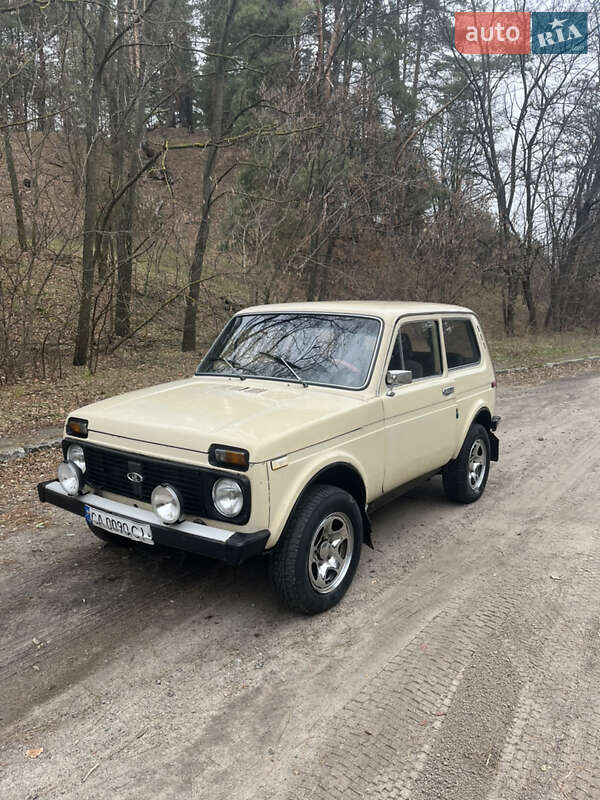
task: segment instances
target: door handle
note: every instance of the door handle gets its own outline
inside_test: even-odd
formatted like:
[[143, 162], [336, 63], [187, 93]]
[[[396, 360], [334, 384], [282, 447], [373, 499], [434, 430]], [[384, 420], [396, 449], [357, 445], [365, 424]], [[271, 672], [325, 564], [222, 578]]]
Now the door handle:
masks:
[[454, 386], [447, 386], [442, 389], [442, 393], [444, 396], [448, 396], [454, 393]]

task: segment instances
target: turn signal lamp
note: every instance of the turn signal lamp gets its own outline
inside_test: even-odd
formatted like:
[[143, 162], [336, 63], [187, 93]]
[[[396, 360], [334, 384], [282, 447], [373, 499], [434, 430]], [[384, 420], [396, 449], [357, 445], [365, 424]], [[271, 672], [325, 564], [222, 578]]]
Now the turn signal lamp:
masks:
[[82, 438], [86, 438], [88, 435], [88, 421], [83, 419], [75, 418], [68, 418], [66, 426], [66, 434]]
[[249, 454], [247, 450], [218, 444], [212, 444], [209, 449], [209, 464], [216, 466], [220, 466], [241, 471], [247, 471], [249, 464]]

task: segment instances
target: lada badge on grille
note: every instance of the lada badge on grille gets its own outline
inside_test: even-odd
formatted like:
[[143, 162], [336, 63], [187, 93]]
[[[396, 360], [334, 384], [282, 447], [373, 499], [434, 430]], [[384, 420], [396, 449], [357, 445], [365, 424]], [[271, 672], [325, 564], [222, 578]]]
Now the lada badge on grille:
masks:
[[131, 472], [127, 473], [127, 479], [131, 482], [137, 484], [143, 482], [143, 476], [136, 472]]

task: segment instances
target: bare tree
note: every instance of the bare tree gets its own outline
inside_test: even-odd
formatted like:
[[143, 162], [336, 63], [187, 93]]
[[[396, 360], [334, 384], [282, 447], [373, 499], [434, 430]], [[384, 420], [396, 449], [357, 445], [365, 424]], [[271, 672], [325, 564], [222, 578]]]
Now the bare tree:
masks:
[[193, 257], [190, 267], [189, 291], [186, 295], [185, 313], [183, 326], [182, 351], [191, 351], [196, 349], [196, 321], [200, 282], [211, 223], [210, 214], [216, 186], [214, 176], [217, 163], [218, 146], [223, 133], [226, 65], [229, 54], [230, 36], [239, 0], [230, 0], [223, 16], [214, 27], [210, 47], [210, 59], [214, 64], [214, 74], [211, 81], [212, 85], [209, 128], [211, 141], [206, 148], [206, 157], [203, 176], [200, 222], [196, 238]]
[[545, 163], [545, 176], [548, 187], [544, 205], [549, 234], [548, 250], [551, 267], [550, 301], [545, 320], [546, 326], [556, 330], [563, 330], [575, 318], [577, 305], [581, 306], [591, 279], [600, 274], [600, 258], [598, 254], [597, 231], [600, 207], [600, 116], [595, 108], [586, 104], [582, 106], [584, 112], [580, 124], [572, 129], [576, 134], [576, 146], [572, 136], [565, 136], [565, 148], [576, 154], [574, 159], [556, 144]]
[[77, 331], [73, 361], [74, 365], [83, 365], [87, 362], [90, 333], [90, 319], [92, 304], [92, 296], [96, 265], [95, 252], [98, 186], [99, 150], [99, 128], [102, 78], [110, 53], [105, 48], [108, 20], [108, 4], [102, 3], [98, 10], [94, 34], [90, 34], [84, 20], [79, 19], [86, 35], [91, 36], [93, 43], [93, 55], [92, 78], [89, 107], [87, 114], [85, 135], [86, 145], [85, 178], [85, 195], [83, 240], [81, 293]]

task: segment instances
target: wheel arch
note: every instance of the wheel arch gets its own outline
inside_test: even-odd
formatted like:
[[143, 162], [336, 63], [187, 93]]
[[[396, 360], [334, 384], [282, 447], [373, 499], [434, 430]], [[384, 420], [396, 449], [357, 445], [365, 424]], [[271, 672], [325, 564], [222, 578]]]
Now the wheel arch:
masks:
[[350, 462], [336, 461], [321, 468], [306, 482], [295, 501], [287, 517], [281, 536], [285, 535], [285, 530], [289, 521], [301, 503], [307, 492], [310, 488], [318, 484], [325, 484], [335, 486], [348, 492], [356, 501], [359, 507], [363, 522], [363, 541], [372, 548], [371, 531], [371, 526], [366, 507], [367, 490], [363, 478], [357, 469]]
[[468, 430], [474, 424], [480, 424], [489, 432], [491, 429], [492, 420], [492, 416], [490, 410], [485, 406], [479, 409], [470, 422]]
[[481, 403], [472, 413], [462, 431], [460, 439], [460, 445], [457, 452], [459, 452], [469, 431], [473, 424], [480, 424], [486, 429], [490, 441], [491, 455], [491, 461], [498, 461], [498, 440], [493, 431], [492, 414], [489, 408], [485, 405]]

